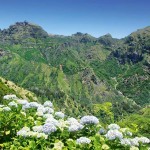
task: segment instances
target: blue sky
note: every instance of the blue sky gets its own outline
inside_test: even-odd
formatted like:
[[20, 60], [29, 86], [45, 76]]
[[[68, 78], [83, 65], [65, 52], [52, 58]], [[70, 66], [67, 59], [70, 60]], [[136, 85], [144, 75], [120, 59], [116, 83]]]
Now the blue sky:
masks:
[[120, 38], [124, 37], [136, 30], [150, 25], [150, 0], [0, 0], [0, 29], [8, 28], [12, 24], [18, 21], [22, 21], [26, 20], [33, 23], [37, 24], [43, 27], [47, 32], [52, 34], [69, 35], [79, 32], [88, 33], [96, 37], [98, 37], [108, 33], [110, 33], [113, 37]]

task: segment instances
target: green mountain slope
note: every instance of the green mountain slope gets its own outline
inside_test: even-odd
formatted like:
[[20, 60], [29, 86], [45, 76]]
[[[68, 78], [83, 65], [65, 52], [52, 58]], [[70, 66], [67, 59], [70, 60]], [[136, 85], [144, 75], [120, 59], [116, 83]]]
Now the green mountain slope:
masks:
[[[0, 76], [4, 77], [18, 84], [19, 85], [28, 89], [35, 93], [39, 98], [42, 101], [49, 99], [53, 101], [56, 105], [56, 107], [74, 115], [78, 115], [86, 113], [94, 113], [94, 106], [107, 102], [112, 102], [113, 106], [113, 110], [115, 113], [115, 118], [127, 113], [132, 113], [142, 106], [147, 104], [150, 102], [149, 95], [149, 82], [148, 66], [149, 60], [148, 55], [149, 33], [148, 35], [149, 28], [143, 29], [144, 31], [140, 32], [141, 37], [143, 40], [142, 42], [136, 41], [141, 44], [139, 49], [132, 45], [133, 41], [129, 40], [132, 35], [134, 34], [135, 40], [138, 33], [135, 37], [136, 32], [124, 39], [119, 40], [117, 39], [113, 39], [109, 34], [99, 38], [95, 38], [87, 34], [83, 34], [79, 32], [71, 36], [67, 36], [48, 35], [41, 27], [25, 22], [22, 23], [17, 23], [7, 29], [0, 31]], [[146, 37], [142, 34], [146, 32]], [[143, 50], [145, 45], [146, 50]]]
[[122, 93], [126, 96], [135, 100], [138, 104], [143, 105], [150, 102], [150, 78], [149, 74], [150, 66], [150, 54], [149, 56], [150, 50], [150, 27], [146, 27], [146, 28], [138, 30], [139, 31], [134, 32], [124, 39], [122, 40], [124, 41], [122, 47], [120, 47], [112, 52], [114, 58], [115, 57], [122, 64], [128, 65], [126, 70], [122, 75], [118, 77], [118, 81], [119, 83], [117, 87], [118, 90], [122, 91]]
[[21, 98], [26, 99], [30, 101], [36, 101], [38, 100], [35, 94], [27, 90], [25, 90], [25, 89], [18, 86], [12, 82], [8, 80], [3, 79], [5, 78], [0, 77], [0, 103], [3, 101], [1, 101], [3, 98], [3, 96], [11, 94], [15, 94], [18, 98]]

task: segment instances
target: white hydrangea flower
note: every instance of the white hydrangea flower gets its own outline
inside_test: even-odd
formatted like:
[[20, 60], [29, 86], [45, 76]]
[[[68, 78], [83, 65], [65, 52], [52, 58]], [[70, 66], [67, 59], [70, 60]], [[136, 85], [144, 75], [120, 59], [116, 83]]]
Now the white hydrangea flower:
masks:
[[22, 110], [25, 110], [31, 108], [30, 105], [30, 103], [27, 103], [22, 106]]
[[13, 100], [17, 99], [18, 99], [16, 95], [12, 94], [10, 95], [6, 95], [2, 98], [6, 100], [10, 100], [15, 99]]
[[68, 131], [71, 132], [75, 132], [80, 130], [84, 128], [84, 126], [83, 125], [79, 123], [80, 124], [76, 124], [69, 126]]
[[115, 129], [116, 130], [109, 130], [106, 135], [105, 135], [107, 139], [112, 140], [116, 139], [117, 138], [122, 139], [123, 138], [123, 134], [119, 131]]
[[47, 139], [48, 137], [49, 136], [44, 133], [37, 133], [37, 138], [42, 138]]
[[22, 129], [17, 132], [17, 136], [21, 136], [26, 137], [28, 136], [28, 132], [30, 131], [30, 128], [26, 127], [23, 127]]
[[65, 117], [64, 113], [60, 112], [55, 112], [55, 116], [59, 117], [60, 118], [64, 118]]
[[45, 114], [44, 113], [43, 118], [54, 118], [52, 114]]
[[59, 119], [57, 126], [62, 130], [67, 127], [68, 127], [68, 122], [63, 120], [62, 118], [60, 121]]
[[11, 111], [11, 108], [6, 106], [6, 107], [1, 108], [4, 110], [2, 111]]
[[150, 139], [149, 139], [146, 137], [138, 137], [137, 140], [142, 143], [145, 144], [146, 143], [150, 143]]
[[72, 117], [70, 118], [67, 119], [68, 126], [69, 124], [68, 130], [69, 132], [73, 132], [78, 131], [84, 128], [84, 126], [78, 122], [78, 120]]
[[23, 130], [21, 130], [17, 132], [17, 136], [21, 136], [26, 137], [28, 136], [27, 133], [29, 131]]
[[131, 144], [130, 139], [124, 138], [125, 139], [121, 139], [121, 144], [124, 145], [129, 145], [130, 147]]
[[68, 118], [67, 121], [69, 125], [79, 124], [78, 120], [72, 117], [70, 118]]
[[41, 125], [39, 126], [33, 126], [32, 128], [34, 132], [40, 132], [38, 133], [42, 132], [43, 126]]
[[40, 117], [41, 116], [43, 116], [43, 112], [42, 111], [38, 111], [37, 110], [36, 115]]
[[18, 107], [17, 103], [13, 101], [11, 102], [7, 105], [14, 107]]
[[54, 113], [54, 110], [53, 109], [49, 107], [45, 107], [45, 113], [52, 114]]
[[42, 111], [43, 113], [52, 114], [54, 113], [54, 110], [53, 109], [49, 107], [39, 106], [37, 109], [37, 111]]
[[31, 102], [29, 103], [25, 103], [22, 107], [23, 110], [31, 108], [38, 108], [40, 104], [39, 104], [36, 102]]
[[24, 127], [20, 130], [30, 131], [30, 128], [28, 127]]
[[51, 134], [51, 133], [56, 131], [57, 130], [56, 126], [55, 126], [52, 124], [47, 123], [43, 125], [42, 131], [46, 134]]
[[38, 105], [37, 109], [40, 107], [44, 107], [42, 104], [38, 103]]
[[111, 124], [107, 127], [111, 130], [119, 130], [120, 128], [120, 126], [116, 124]]
[[135, 146], [139, 146], [139, 142], [144, 143], [142, 144], [147, 143], [149, 143], [150, 141], [148, 138], [144, 137], [136, 137], [132, 139], [128, 138], [130, 139], [123, 139], [121, 140], [121, 144], [126, 145]]
[[37, 108], [37, 112], [41, 112], [45, 113], [46, 111], [44, 106], [40, 106]]
[[83, 137], [81, 137], [75, 141], [77, 142], [75, 143], [80, 144], [90, 144], [91, 140], [89, 138]]
[[27, 127], [22, 128], [21, 130], [17, 132], [17, 136], [29, 137], [33, 137], [42, 138], [40, 137], [47, 139], [48, 137], [49, 136], [44, 133], [39, 133], [43, 131], [43, 126], [34, 126], [33, 129], [35, 131], [29, 131], [31, 130]]
[[34, 137], [47, 139], [48, 137], [49, 136], [44, 133], [40, 133], [37, 131], [41, 130], [41, 125], [40, 127], [36, 126], [37, 127], [34, 126], [35, 131], [29, 131], [31, 130], [27, 127], [22, 128], [21, 130], [17, 132], [17, 136], [30, 137]]
[[47, 124], [52, 124], [56, 126], [59, 126], [59, 121], [52, 117], [53, 118], [47, 118], [45, 122], [46, 124], [49, 123]]
[[29, 104], [31, 108], [38, 108], [39, 106], [40, 105], [36, 102], [30, 102]]
[[132, 138], [134, 139], [130, 139], [131, 146], [139, 146], [139, 143], [137, 142], [139, 142], [138, 139], [139, 138]]
[[84, 125], [85, 124], [98, 124], [99, 122], [98, 118], [94, 116], [85, 116], [81, 118], [80, 123]]
[[46, 101], [46, 103], [45, 101], [43, 105], [46, 107], [53, 107], [53, 105], [51, 101]]
[[38, 132], [30, 131], [28, 131], [27, 134], [28, 137], [37, 137]]
[[15, 101], [18, 102], [16, 103], [23, 105], [27, 104], [29, 102], [27, 100], [19, 99]]

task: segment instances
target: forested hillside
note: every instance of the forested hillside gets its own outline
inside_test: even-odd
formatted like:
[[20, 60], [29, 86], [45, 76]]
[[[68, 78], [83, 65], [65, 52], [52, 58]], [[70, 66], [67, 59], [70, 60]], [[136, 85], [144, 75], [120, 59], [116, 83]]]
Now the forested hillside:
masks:
[[150, 36], [150, 26], [132, 33], [128, 36], [122, 39], [115, 39], [109, 34], [103, 36], [98, 38], [92, 37], [91, 35], [78, 32], [70, 36], [48, 35], [40, 26], [26, 22], [18, 22], [6, 29], [0, 31], [0, 75], [6, 79], [14, 82], [20, 86], [28, 89], [36, 94], [41, 102], [49, 99], [55, 103], [56, 107], [64, 111], [69, 114], [78, 115], [86, 113], [94, 113], [94, 107], [98, 108], [102, 104], [108, 102], [112, 103], [112, 110], [115, 115], [115, 120], [126, 114], [135, 112], [141, 108], [149, 104], [150, 100], [150, 88], [149, 68]]
[[110, 150], [149, 150], [150, 136], [149, 132], [150, 128], [150, 62], [150, 26], [132, 33], [128, 36], [122, 39], [115, 39], [109, 34], [96, 38], [86, 33], [82, 33], [78, 32], [70, 36], [50, 35], [39, 26], [26, 21], [24, 22], [18, 22], [7, 29], [0, 30], [0, 149], [23, 150], [41, 149], [46, 150]]

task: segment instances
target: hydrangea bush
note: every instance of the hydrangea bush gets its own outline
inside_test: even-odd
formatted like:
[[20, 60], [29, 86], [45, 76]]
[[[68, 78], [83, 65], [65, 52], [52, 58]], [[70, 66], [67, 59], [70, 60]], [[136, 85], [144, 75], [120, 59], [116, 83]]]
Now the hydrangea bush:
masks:
[[150, 141], [147, 137], [133, 137], [132, 132], [126, 128], [122, 128], [116, 124], [111, 124], [106, 127], [102, 127], [97, 117], [90, 115], [84, 116], [78, 119], [65, 115], [62, 111], [55, 112], [53, 105], [50, 101], [46, 101], [43, 105], [36, 102], [29, 102], [25, 100], [18, 99], [15, 95], [5, 95], [4, 98], [3, 104], [0, 105], [0, 149], [6, 149], [17, 150], [29, 149], [34, 150], [38, 149], [45, 150], [103, 150], [111, 149], [117, 150], [145, 150], [149, 149], [149, 145]]

